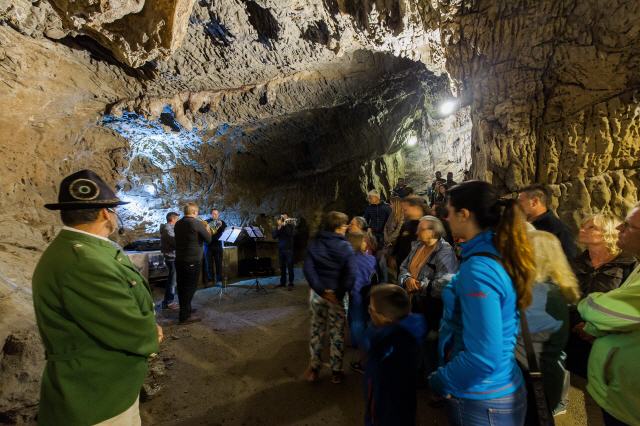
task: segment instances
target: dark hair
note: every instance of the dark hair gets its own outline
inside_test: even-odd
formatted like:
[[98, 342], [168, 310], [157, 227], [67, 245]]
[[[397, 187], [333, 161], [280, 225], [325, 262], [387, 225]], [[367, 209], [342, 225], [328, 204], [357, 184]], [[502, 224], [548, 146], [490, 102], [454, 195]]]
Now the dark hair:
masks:
[[166, 218], [167, 222], [171, 220], [171, 218], [175, 217], [179, 217], [179, 214], [175, 212], [169, 212], [168, 214], [167, 212]]
[[423, 215], [427, 214], [427, 207], [428, 207], [426, 202], [422, 197], [415, 195], [407, 195], [409, 196], [404, 197], [401, 202], [409, 204], [411, 206], [417, 207], [421, 207], [423, 211]]
[[448, 202], [457, 211], [465, 209], [472, 213], [477, 225], [482, 229], [493, 229], [496, 233], [494, 243], [501, 256], [503, 266], [512, 279], [515, 287], [518, 299], [518, 307], [523, 309], [530, 305], [532, 298], [532, 285], [535, 274], [535, 266], [532, 248], [528, 239], [524, 215], [514, 199], [501, 199], [497, 189], [492, 185], [485, 181], [472, 180], [454, 186], [448, 190]]
[[102, 208], [90, 209], [64, 210], [60, 210], [61, 219], [64, 225], [69, 226], [73, 226], [95, 222], [98, 218]]
[[550, 192], [547, 186], [543, 184], [533, 184], [523, 188], [518, 192], [522, 193], [526, 193], [528, 197], [533, 198], [538, 198], [541, 203], [547, 208], [549, 208]]
[[320, 226], [320, 230], [331, 232], [333, 232], [338, 228], [343, 225], [348, 224], [348, 216], [341, 212], [335, 211], [331, 211], [323, 215]]
[[410, 313], [411, 307], [410, 299], [408, 293], [400, 286], [393, 284], [382, 284], [373, 286], [370, 293], [370, 297], [374, 307], [375, 311], [381, 314], [395, 322], [405, 317]]

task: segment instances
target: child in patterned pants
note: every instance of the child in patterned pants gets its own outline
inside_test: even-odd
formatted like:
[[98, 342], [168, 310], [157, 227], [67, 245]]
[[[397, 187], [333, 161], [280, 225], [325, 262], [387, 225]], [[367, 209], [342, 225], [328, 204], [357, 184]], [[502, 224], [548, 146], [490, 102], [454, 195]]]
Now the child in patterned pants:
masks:
[[311, 326], [310, 353], [311, 357], [310, 366], [312, 370], [319, 371], [322, 366], [322, 361], [323, 343], [325, 335], [328, 331], [329, 335], [330, 349], [330, 365], [332, 372], [332, 383], [341, 383], [343, 372], [343, 365], [345, 322], [346, 315], [342, 301], [339, 303], [332, 303], [318, 295], [315, 291], [311, 290], [310, 295]]

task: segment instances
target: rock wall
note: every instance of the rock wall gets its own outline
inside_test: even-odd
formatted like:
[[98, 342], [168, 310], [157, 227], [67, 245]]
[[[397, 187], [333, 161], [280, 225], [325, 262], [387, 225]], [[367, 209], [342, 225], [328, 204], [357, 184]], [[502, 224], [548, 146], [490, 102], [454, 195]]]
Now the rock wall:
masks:
[[640, 157], [638, 78], [640, 45], [640, 3], [624, 1], [489, 1], [477, 0], [469, 2], [439, 2], [437, 6], [448, 71], [457, 80], [456, 89], [471, 105], [473, 171], [476, 176], [489, 179], [510, 191], [530, 182], [546, 182], [554, 189], [559, 215], [574, 225], [584, 213], [607, 210], [622, 216], [628, 206], [638, 200]]

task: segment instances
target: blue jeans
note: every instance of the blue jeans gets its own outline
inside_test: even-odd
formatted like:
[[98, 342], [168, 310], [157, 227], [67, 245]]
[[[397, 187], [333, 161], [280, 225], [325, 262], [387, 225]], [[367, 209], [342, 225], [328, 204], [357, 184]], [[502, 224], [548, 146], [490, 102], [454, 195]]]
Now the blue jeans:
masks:
[[455, 426], [520, 426], [524, 425], [527, 406], [527, 396], [524, 384], [514, 393], [500, 398], [485, 400], [474, 400], [458, 398], [453, 397], [447, 400], [447, 411], [450, 425]]
[[166, 308], [168, 304], [172, 303], [174, 301], [177, 281], [176, 279], [175, 260], [169, 260], [165, 258], [165, 264], [168, 270], [167, 283], [166, 281], [164, 299], [162, 303], [162, 307]]

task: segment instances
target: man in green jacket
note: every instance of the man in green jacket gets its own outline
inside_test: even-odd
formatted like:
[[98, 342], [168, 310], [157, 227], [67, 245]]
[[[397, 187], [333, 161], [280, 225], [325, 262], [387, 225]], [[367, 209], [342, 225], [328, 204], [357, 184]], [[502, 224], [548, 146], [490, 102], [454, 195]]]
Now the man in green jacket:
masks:
[[[640, 266], [638, 266], [620, 287], [605, 293], [592, 293], [578, 305], [578, 311], [586, 323], [583, 331], [595, 338], [588, 365], [588, 391], [602, 409], [606, 425], [640, 425]], [[640, 203], [631, 211], [619, 228], [618, 246], [630, 254], [640, 258]]]
[[48, 209], [59, 210], [64, 227], [42, 255], [33, 276], [33, 299], [37, 322], [46, 352], [47, 361], [42, 380], [38, 421], [39, 425], [92, 425], [107, 421], [112, 425], [140, 425], [140, 418], [138, 403], [139, 392], [148, 369], [147, 359], [158, 351], [159, 343], [162, 339], [162, 329], [156, 324], [154, 307], [148, 283], [118, 245], [107, 238], [118, 228], [115, 207], [123, 203], [100, 177], [90, 170], [83, 170], [67, 177], [61, 183], [58, 203], [45, 205]]

